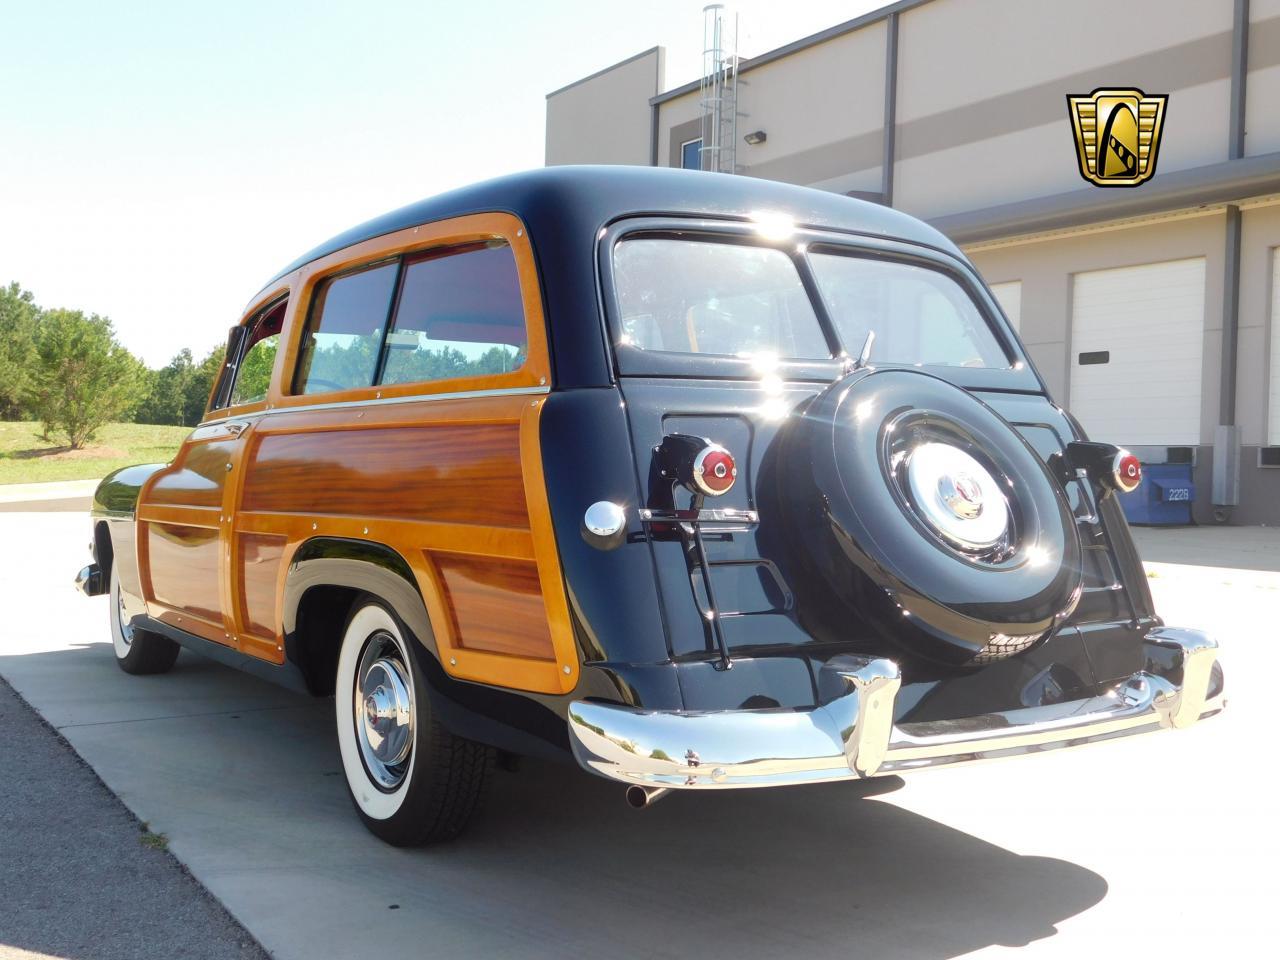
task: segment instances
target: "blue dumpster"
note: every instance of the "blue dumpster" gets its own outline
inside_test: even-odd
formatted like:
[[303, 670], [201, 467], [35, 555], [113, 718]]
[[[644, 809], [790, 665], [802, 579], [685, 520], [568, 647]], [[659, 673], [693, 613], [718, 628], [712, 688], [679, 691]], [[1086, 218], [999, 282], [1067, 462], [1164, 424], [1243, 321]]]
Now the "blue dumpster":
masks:
[[1192, 481], [1192, 467], [1188, 464], [1147, 464], [1143, 463], [1143, 483], [1131, 494], [1119, 494], [1121, 506], [1130, 524], [1171, 525], [1192, 523], [1191, 506], [1195, 498], [1195, 487]]

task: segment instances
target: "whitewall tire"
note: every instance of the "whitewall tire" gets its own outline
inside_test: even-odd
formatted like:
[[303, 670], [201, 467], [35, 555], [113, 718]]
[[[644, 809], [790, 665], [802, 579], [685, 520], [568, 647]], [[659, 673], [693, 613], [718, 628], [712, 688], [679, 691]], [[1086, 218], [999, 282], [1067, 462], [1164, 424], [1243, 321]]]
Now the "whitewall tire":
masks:
[[492, 761], [492, 748], [454, 736], [434, 716], [420, 659], [429, 655], [390, 609], [374, 597], [366, 597], [356, 603], [345, 627], [337, 668], [335, 687], [335, 716], [339, 751], [350, 796], [362, 820], [373, 833], [392, 845], [409, 846], [450, 839], [460, 834], [476, 808]]
[[165, 673], [172, 668], [180, 651], [179, 645], [167, 637], [130, 625], [126, 613], [117, 566], [113, 563], [111, 567], [109, 596], [110, 610], [110, 623], [114, 655], [118, 666], [127, 673], [138, 675]]

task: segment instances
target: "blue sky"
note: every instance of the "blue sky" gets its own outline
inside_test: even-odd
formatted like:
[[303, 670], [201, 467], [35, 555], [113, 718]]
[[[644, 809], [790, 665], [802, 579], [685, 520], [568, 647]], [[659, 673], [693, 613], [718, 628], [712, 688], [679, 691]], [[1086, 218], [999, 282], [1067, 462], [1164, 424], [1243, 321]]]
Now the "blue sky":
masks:
[[[667, 46], [669, 87], [697, 77], [700, 61], [702, 0], [474, 2], [318, 2], [122, 3], [0, 0], [0, 283], [18, 280], [44, 305], [81, 308], [111, 315], [125, 344], [155, 366], [186, 345], [200, 355], [221, 339], [248, 299], [279, 267], [332, 234], [396, 206], [465, 183], [543, 164], [545, 93], [655, 44]], [[878, 7], [878, 2], [742, 0], [740, 52], [750, 56]]]

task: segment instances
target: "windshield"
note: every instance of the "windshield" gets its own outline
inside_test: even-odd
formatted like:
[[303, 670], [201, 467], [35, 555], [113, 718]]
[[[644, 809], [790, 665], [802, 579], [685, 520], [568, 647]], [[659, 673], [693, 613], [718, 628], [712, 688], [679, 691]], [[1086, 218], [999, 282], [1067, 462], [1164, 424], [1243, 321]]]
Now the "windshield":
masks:
[[[613, 272], [619, 310], [619, 343], [642, 350], [741, 357], [768, 355], [781, 359], [821, 360], [833, 355], [795, 261], [789, 253], [771, 247], [670, 237], [624, 239], [613, 248]], [[870, 331], [876, 332], [871, 360], [890, 363], [1009, 368], [1009, 359], [963, 286], [945, 272], [902, 262], [824, 251], [805, 254], [844, 353], [857, 356]]]

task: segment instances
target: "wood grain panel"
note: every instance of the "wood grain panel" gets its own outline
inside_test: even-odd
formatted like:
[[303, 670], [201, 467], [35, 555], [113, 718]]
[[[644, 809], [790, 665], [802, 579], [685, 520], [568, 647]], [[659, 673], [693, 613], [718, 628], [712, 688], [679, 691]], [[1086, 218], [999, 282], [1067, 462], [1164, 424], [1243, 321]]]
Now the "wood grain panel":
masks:
[[431, 558], [436, 564], [452, 614], [456, 646], [465, 649], [554, 661], [555, 655], [542, 596], [538, 570], [535, 563], [445, 554], [436, 554]]
[[514, 424], [464, 424], [454, 425], [372, 428], [262, 436], [247, 468], [242, 505], [244, 511], [312, 513], [423, 520], [527, 529], [529, 523], [521, 470], [518, 426]]
[[278, 573], [287, 542], [286, 536], [243, 534], [238, 537], [237, 562], [240, 578], [240, 621], [248, 631], [264, 638], [274, 638], [276, 634], [275, 617]]
[[232, 460], [234, 440], [184, 444], [179, 458], [169, 469], [157, 476], [147, 490], [145, 500], [146, 504], [165, 504], [221, 508], [226, 474], [226, 464]]
[[151, 588], [156, 601], [169, 607], [188, 610], [196, 615], [215, 622], [221, 622], [219, 578], [219, 532], [213, 529], [157, 523], [146, 523]]

